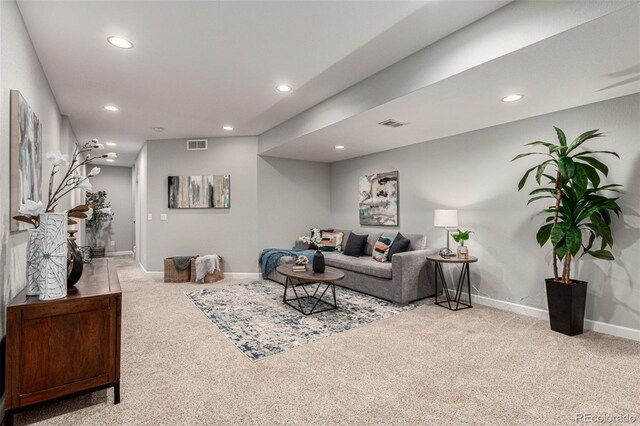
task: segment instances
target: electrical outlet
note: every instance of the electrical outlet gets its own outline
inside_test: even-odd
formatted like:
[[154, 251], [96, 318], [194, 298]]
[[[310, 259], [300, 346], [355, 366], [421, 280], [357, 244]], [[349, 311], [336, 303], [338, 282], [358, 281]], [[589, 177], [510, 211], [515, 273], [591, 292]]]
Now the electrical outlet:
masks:
[[160, 216], [160, 220], [162, 221], [166, 221], [167, 219], [167, 214], [161, 214]]
[[149, 221], [151, 221], [153, 217], [151, 213], [149, 213], [147, 217]]
[[110, 241], [110, 245], [113, 246], [117, 245], [116, 244], [116, 242], [114, 241]]

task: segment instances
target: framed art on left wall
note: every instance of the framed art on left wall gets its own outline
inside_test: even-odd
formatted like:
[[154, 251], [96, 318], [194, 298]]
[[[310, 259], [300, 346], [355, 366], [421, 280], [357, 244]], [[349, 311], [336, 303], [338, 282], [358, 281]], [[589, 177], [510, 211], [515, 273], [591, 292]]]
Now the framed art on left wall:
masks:
[[[20, 205], [28, 200], [41, 201], [42, 167], [42, 126], [39, 120], [19, 91], [10, 90], [10, 137], [11, 163], [10, 204], [11, 212], [10, 217], [17, 216]], [[28, 226], [17, 221], [10, 220], [10, 231], [26, 230]]]

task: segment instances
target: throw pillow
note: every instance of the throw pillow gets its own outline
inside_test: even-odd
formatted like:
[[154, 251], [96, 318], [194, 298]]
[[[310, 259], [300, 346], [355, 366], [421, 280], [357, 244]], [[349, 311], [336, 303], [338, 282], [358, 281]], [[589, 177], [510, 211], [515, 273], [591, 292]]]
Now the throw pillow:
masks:
[[387, 261], [388, 252], [391, 244], [392, 243], [392, 239], [382, 234], [378, 239], [373, 249], [372, 254], [373, 259], [379, 262], [383, 262]]
[[344, 233], [340, 232], [327, 231], [323, 231], [321, 235], [322, 235], [322, 246], [333, 246], [335, 250], [341, 251], [341, 249], [343, 238]]
[[391, 260], [393, 255], [399, 253], [405, 252], [409, 250], [411, 241], [403, 236], [399, 231], [391, 245], [388, 254], [388, 259]]
[[[321, 248], [312, 243], [310, 243], [308, 249], [313, 250], [318, 250]], [[333, 229], [329, 229], [323, 230], [321, 228], [320, 233], [321, 238], [322, 236], [322, 234], [326, 232], [333, 232]], [[310, 236], [313, 237], [313, 228], [311, 228], [310, 231]]]
[[347, 242], [343, 253], [348, 256], [359, 257], [364, 254], [364, 250], [367, 240], [368, 235], [360, 235], [351, 233]]

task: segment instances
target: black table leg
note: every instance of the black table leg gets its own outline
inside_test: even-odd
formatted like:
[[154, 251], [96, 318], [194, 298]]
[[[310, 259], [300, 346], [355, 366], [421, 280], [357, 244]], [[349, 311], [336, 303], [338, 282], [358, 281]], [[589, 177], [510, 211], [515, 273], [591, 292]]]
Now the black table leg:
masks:
[[119, 381], [114, 384], [114, 405], [116, 405], [120, 403], [120, 383]]
[[[470, 277], [469, 268], [468, 264], [464, 263], [455, 289], [455, 294], [453, 299], [450, 297], [447, 283], [440, 263], [436, 262], [435, 268], [436, 296], [435, 304], [443, 307], [452, 311], [471, 308]], [[438, 276], [442, 283], [443, 291], [446, 297], [446, 300], [439, 301], [437, 296], [438, 288]], [[461, 300], [461, 296], [464, 288], [465, 278], [466, 278], [469, 299], [469, 303], [463, 302]], [[455, 302], [455, 307], [453, 307], [451, 301]]]

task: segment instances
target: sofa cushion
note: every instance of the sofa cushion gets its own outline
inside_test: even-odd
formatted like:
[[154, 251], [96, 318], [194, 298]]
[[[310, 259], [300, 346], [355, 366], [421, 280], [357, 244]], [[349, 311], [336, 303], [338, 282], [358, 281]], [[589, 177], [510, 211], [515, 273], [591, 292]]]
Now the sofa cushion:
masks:
[[348, 256], [353, 256], [358, 257], [364, 255], [365, 246], [367, 242], [367, 235], [360, 235], [353, 233], [351, 233], [347, 242], [345, 246], [344, 254]]
[[411, 241], [403, 236], [399, 231], [392, 243], [387, 254], [389, 260], [392, 260], [393, 254], [400, 253], [408, 251], [410, 247]]
[[368, 233], [367, 243], [365, 247], [364, 254], [368, 256], [372, 256], [373, 250], [379, 238], [382, 234], [381, 232], [371, 232], [373, 233]]
[[374, 248], [372, 256], [373, 259], [378, 262], [386, 262], [388, 258], [389, 249], [393, 240], [383, 234], [379, 238]]
[[322, 237], [322, 241], [321, 243], [323, 247], [328, 246], [332, 247], [336, 250], [340, 251], [342, 247], [344, 234], [341, 232], [331, 232], [323, 231], [321, 235]]
[[411, 241], [410, 246], [410, 250], [422, 250], [426, 249], [426, 236], [423, 234], [405, 234], [404, 236], [405, 238], [410, 240]]
[[392, 279], [392, 267], [391, 262], [376, 262], [373, 258], [368, 256], [364, 257], [352, 257], [336, 252], [325, 254], [325, 263], [330, 266], [381, 278], [388, 279]]

